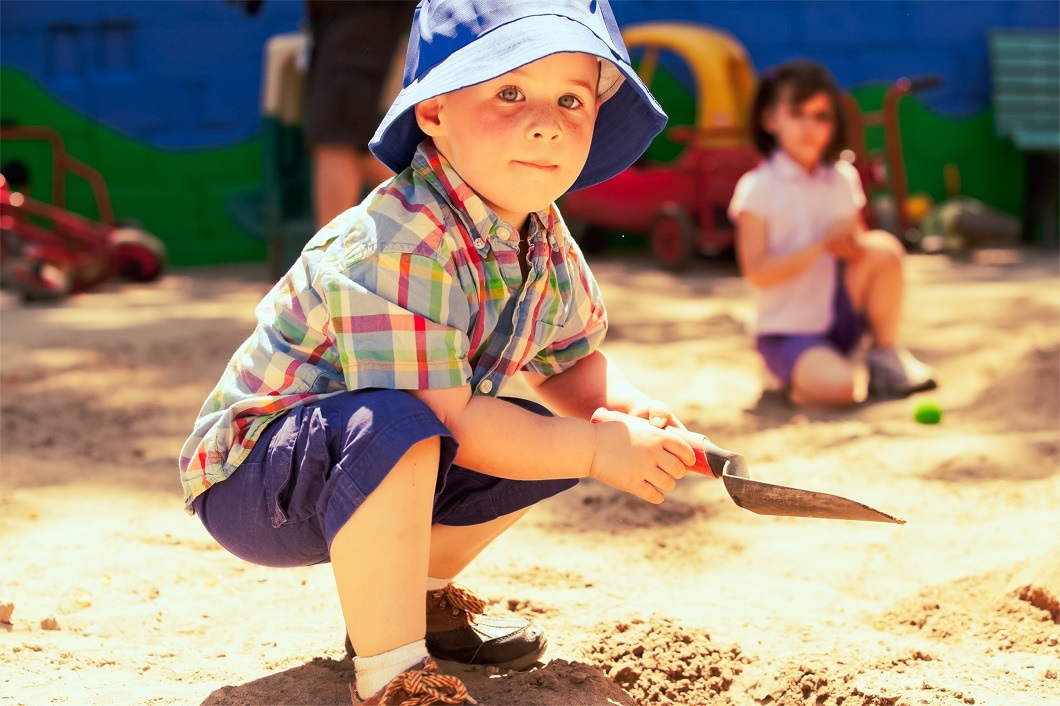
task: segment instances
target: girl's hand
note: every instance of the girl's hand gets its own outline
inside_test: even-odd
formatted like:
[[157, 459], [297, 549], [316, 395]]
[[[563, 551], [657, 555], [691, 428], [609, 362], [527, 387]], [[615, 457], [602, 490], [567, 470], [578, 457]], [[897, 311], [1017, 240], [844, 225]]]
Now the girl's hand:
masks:
[[626, 413], [631, 416], [646, 419], [651, 425], [660, 428], [665, 428], [669, 426], [675, 426], [681, 429], [685, 429], [685, 427], [664, 402], [657, 400], [649, 400], [649, 401], [636, 405]]
[[824, 249], [840, 259], [847, 260], [855, 258], [860, 252], [857, 240], [858, 229], [856, 221], [843, 219], [833, 224], [821, 242]]
[[673, 435], [638, 418], [604, 411], [605, 417], [614, 421], [600, 421], [596, 426], [596, 443], [590, 470], [591, 476], [611, 486], [638, 496], [654, 504], [660, 503], [695, 462], [695, 453], [689, 444]]

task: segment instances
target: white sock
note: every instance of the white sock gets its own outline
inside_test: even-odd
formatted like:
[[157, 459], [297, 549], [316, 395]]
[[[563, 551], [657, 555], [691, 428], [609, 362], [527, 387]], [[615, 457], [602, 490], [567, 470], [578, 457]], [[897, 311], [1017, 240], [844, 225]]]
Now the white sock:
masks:
[[428, 576], [426, 588], [427, 591], [433, 591], [443, 589], [451, 583], [452, 579], [443, 579], [433, 578]]
[[357, 691], [361, 699], [369, 698], [381, 690], [394, 678], [410, 667], [429, 655], [423, 639], [408, 644], [380, 654], [368, 657], [354, 656]]

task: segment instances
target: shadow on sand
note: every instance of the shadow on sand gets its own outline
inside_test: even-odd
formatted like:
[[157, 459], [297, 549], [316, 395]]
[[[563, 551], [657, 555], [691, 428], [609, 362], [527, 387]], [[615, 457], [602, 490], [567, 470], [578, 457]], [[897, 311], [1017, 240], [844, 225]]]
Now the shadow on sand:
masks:
[[[447, 662], [439, 662], [444, 672], [458, 676], [481, 706], [508, 706], [515, 704], [546, 706], [567, 706], [572, 703], [587, 706], [628, 706], [635, 702], [598, 667], [556, 658], [540, 668], [525, 672], [512, 672], [490, 675], [486, 668]], [[349, 687], [355, 677], [352, 661], [315, 658], [305, 664], [239, 685], [224, 686], [214, 691], [203, 701], [201, 706], [262, 706], [280, 704], [295, 706], [347, 705], [351, 703]]]

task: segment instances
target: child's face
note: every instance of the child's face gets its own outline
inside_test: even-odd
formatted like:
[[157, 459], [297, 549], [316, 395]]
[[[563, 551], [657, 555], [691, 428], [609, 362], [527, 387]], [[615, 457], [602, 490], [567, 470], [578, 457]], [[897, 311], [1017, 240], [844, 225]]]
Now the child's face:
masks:
[[764, 114], [764, 128], [776, 137], [778, 144], [794, 159], [803, 166], [809, 169], [815, 167], [819, 163], [833, 136], [835, 128], [835, 108], [829, 95], [823, 92], [815, 94], [799, 104], [794, 104], [791, 100], [791, 88], [784, 88], [776, 106]]
[[597, 111], [598, 59], [584, 54], [562, 53], [543, 58], [500, 77], [423, 102], [416, 107], [417, 121], [466, 183], [504, 220], [521, 229], [528, 214], [545, 208], [568, 189], [578, 177], [588, 157]]

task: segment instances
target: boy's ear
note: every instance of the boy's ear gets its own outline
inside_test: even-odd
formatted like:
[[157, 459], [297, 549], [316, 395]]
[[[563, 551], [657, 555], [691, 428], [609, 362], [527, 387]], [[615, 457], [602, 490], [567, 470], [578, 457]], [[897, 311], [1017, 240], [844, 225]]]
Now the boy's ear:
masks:
[[439, 97], [434, 97], [418, 103], [414, 106], [414, 110], [417, 123], [420, 129], [426, 134], [431, 137], [437, 137], [442, 133], [441, 122], [442, 102]]

